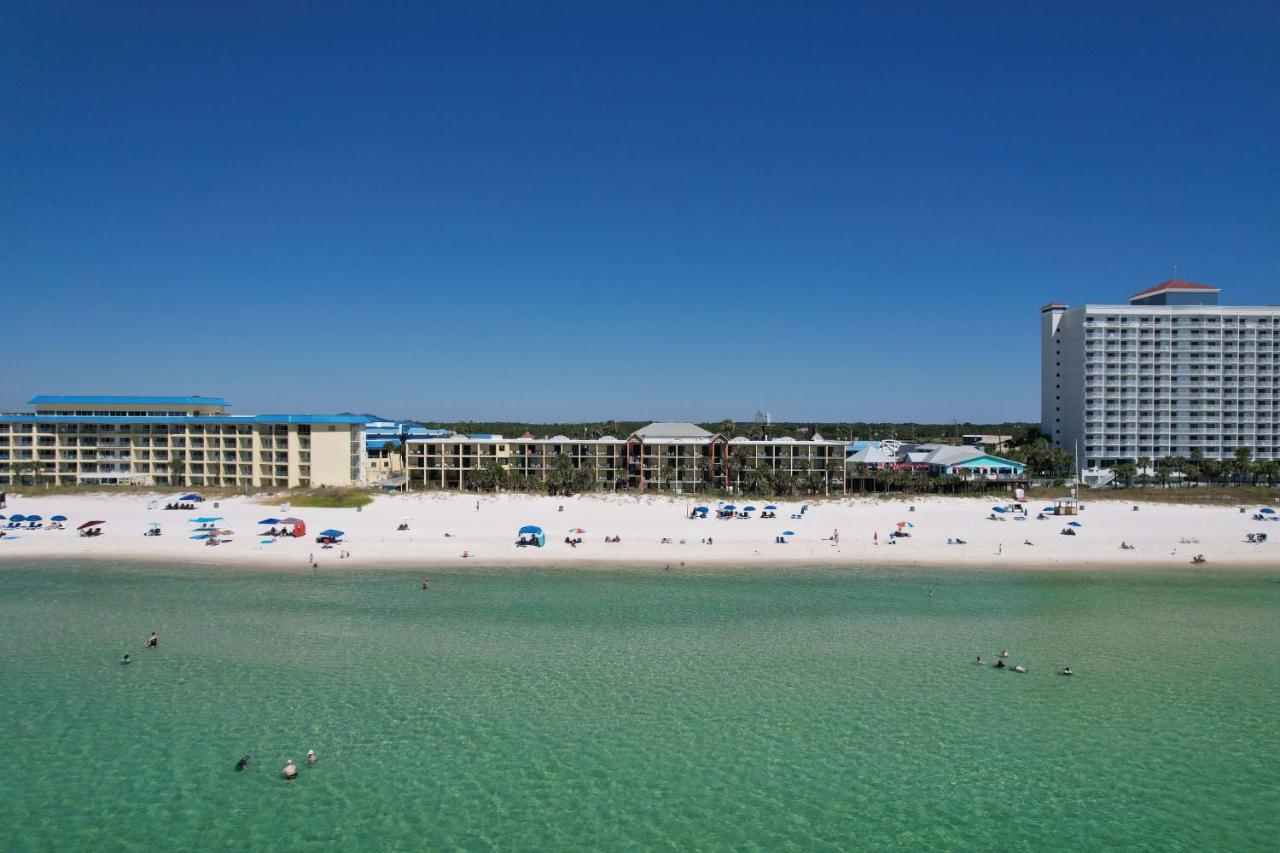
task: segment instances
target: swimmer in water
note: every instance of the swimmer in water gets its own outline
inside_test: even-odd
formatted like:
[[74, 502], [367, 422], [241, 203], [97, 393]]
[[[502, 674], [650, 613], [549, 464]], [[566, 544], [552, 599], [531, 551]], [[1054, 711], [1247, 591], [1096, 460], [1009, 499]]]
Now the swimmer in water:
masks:
[[318, 758], [314, 750], [309, 750], [307, 754], [306, 761], [307, 765], [312, 765], [317, 764]]
[[131, 656], [128, 654], [124, 654], [120, 662], [123, 665], [129, 665], [132, 661]]
[[1009, 657], [1010, 654], [1008, 649], [1006, 648], [1001, 652], [1000, 656], [1001, 658], [1005, 658]]
[[1001, 659], [996, 662], [995, 668], [1006, 668], [1006, 666], [1003, 659]]
[[976, 660], [976, 664], [979, 665], [984, 665], [984, 662], [981, 656], [977, 656]]
[[158, 636], [154, 630], [144, 644], [144, 647], [149, 648], [156, 648], [158, 645]]
[[290, 758], [286, 763], [283, 769], [283, 775], [286, 780], [295, 780], [298, 774], [298, 768]]
[[245, 755], [239, 759], [235, 766], [235, 772], [241, 772], [248, 768], [250, 761], [250, 755]]

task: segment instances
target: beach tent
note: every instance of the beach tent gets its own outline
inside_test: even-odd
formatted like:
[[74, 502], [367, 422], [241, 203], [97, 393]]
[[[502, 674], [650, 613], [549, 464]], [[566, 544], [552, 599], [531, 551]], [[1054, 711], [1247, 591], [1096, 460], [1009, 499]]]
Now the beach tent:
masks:
[[107, 523], [105, 520], [93, 520], [85, 522], [76, 529], [81, 530], [93, 527]]
[[260, 520], [257, 524], [264, 525], [277, 525], [281, 523], [281, 519], [271, 518], [265, 518], [267, 519]]
[[533, 525], [527, 525], [520, 528], [517, 536], [523, 538], [527, 537], [528, 543], [538, 547], [543, 547], [545, 544], [545, 535], [541, 527]]
[[178, 498], [179, 501], [196, 502], [200, 502], [204, 501], [204, 497], [196, 493], [189, 493]]
[[189, 522], [199, 524], [212, 523], [220, 520], [224, 517], [202, 517], [198, 518], [189, 519]]

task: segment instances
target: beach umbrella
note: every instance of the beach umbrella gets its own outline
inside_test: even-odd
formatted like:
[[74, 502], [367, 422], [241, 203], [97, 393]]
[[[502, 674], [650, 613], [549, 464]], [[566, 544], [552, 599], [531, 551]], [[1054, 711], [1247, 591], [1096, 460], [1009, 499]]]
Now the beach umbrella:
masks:
[[29, 515], [24, 519], [29, 522], [38, 521], [43, 521], [43, 517], [39, 515]]
[[1053, 512], [1055, 508], [1051, 506], [1047, 507], [1043, 507], [1041, 511], [1042, 512]]
[[210, 523], [220, 520], [224, 517], [201, 517], [199, 518], [195, 518], [189, 519], [190, 522], [199, 524]]
[[1006, 512], [1006, 508], [1001, 506], [995, 506], [991, 508], [995, 512], [1002, 513]]
[[540, 527], [532, 525], [527, 525], [520, 528], [517, 535], [534, 534], [540, 534], [544, 531]]
[[64, 522], [68, 520], [66, 516], [61, 514], [52, 516], [50, 520], [56, 522]]
[[784, 531], [782, 535], [785, 536], [792, 536], [796, 535], [794, 531]]
[[267, 519], [260, 520], [257, 524], [266, 525], [276, 525], [281, 523], [281, 519], [271, 518], [265, 518]]
[[728, 511], [735, 510], [736, 506], [731, 504], [723, 505], [723, 509]]
[[764, 507], [765, 510], [776, 510], [779, 508], [775, 505], [769, 504]]
[[204, 499], [202, 496], [196, 493], [189, 493], [177, 499], [183, 501], [203, 501]]
[[578, 534], [582, 534], [586, 532], [586, 530], [582, 528], [578, 527], [579, 528], [573, 528], [568, 531], [569, 533]]
[[1084, 526], [1080, 522], [1076, 521], [1071, 521], [1073, 522], [1069, 522], [1067, 526], [1076, 527], [1080, 527]]
[[302, 519], [292, 517], [288, 517], [280, 520], [280, 524], [293, 525], [304, 523]]
[[699, 506], [694, 509], [695, 512], [706, 513], [709, 511], [709, 508], [705, 506]]
[[20, 522], [26, 520], [26, 516], [19, 514], [15, 514], [10, 517], [9, 521]]
[[897, 523], [898, 528], [900, 529], [904, 527], [909, 527], [913, 528], [914, 524], [910, 522], [905, 521], [901, 521]]
[[752, 506], [746, 506], [743, 511], [746, 512], [752, 512], [756, 511], [756, 507]]
[[2, 514], [0, 514], [0, 520], [5, 520], [6, 518], [6, 516]]
[[210, 538], [210, 534], [205, 533], [198, 534], [192, 535], [189, 537], [194, 540], [199, 540], [206, 539]]
[[76, 529], [84, 529], [107, 523], [105, 520], [93, 520], [85, 522]]
[[1274, 508], [1266, 507], [1260, 510], [1261, 513], [1268, 514], [1273, 514], [1277, 512]]
[[277, 541], [275, 539], [267, 538], [260, 540], [260, 544], [273, 544]]
[[344, 531], [333, 529], [326, 529], [328, 530], [321, 531], [319, 535], [322, 537], [335, 538], [335, 539], [340, 538], [344, 535]]

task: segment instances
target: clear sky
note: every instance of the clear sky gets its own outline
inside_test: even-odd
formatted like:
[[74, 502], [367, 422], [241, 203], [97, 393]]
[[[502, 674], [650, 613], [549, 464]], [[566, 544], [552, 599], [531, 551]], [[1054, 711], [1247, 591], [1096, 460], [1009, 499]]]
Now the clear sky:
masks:
[[4, 355], [0, 407], [11, 411], [36, 393], [198, 393], [227, 396], [237, 411], [363, 411], [437, 419], [747, 419], [758, 408], [788, 420], [1038, 420], [1038, 308], [1048, 300], [1112, 302], [1175, 275], [1224, 287], [1224, 303], [1280, 303], [1280, 3], [557, 3], [6, 3], [0, 45], [0, 317]]

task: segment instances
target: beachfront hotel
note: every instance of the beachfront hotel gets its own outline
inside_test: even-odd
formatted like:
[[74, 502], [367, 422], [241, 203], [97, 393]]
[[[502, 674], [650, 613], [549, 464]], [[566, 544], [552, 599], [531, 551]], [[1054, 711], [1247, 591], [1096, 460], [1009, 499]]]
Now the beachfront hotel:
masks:
[[367, 418], [351, 415], [274, 414], [240, 415], [227, 413], [228, 402], [220, 398], [193, 396], [38, 396], [28, 402], [35, 411], [0, 415], [0, 483], [38, 482], [54, 485], [100, 484], [194, 486], [244, 488], [279, 488], [360, 485], [366, 481], [364, 428]]
[[727, 438], [687, 422], [655, 422], [624, 438], [609, 436], [593, 439], [576, 439], [561, 435], [538, 439], [527, 433], [515, 439], [496, 435], [455, 435], [444, 438], [410, 438], [406, 443], [406, 466], [409, 488], [466, 488], [470, 474], [496, 464], [505, 470], [510, 478], [525, 482], [546, 482], [558, 456], [567, 457], [567, 465], [601, 489], [700, 491], [709, 488], [740, 488], [745, 471], [784, 471], [796, 477], [816, 478], [823, 491], [844, 491], [846, 443], [815, 436], [812, 440]]
[[740, 436], [731, 439], [687, 422], [656, 422], [640, 429], [626, 438], [575, 439], [562, 435], [538, 439], [527, 433], [517, 438], [483, 434], [409, 438], [405, 443], [407, 489], [465, 489], [482, 479], [485, 469], [501, 468], [511, 483], [546, 483], [557, 465], [566, 467], [599, 490], [700, 492], [710, 489], [736, 491], [751, 487], [753, 477], [786, 474], [799, 490], [813, 494], [840, 494], [849, 490], [851, 477], [862, 477], [863, 469], [905, 471], [973, 480], [1019, 480], [1025, 476], [1025, 466], [972, 447], [875, 442], [877, 464], [866, 466], [849, 443], [816, 435], [803, 441], [790, 437], [752, 439]]
[[1198, 451], [1205, 459], [1232, 459], [1237, 448], [1248, 448], [1256, 459], [1280, 459], [1280, 306], [1239, 307], [1218, 305], [1220, 288], [1172, 279], [1133, 295], [1127, 305], [1087, 304], [1073, 308], [1055, 301], [1041, 308], [1042, 354], [1041, 430], [1053, 445], [1075, 453], [1082, 467], [1103, 468], [1144, 458], [1155, 460], [1168, 456], [1190, 457]]

